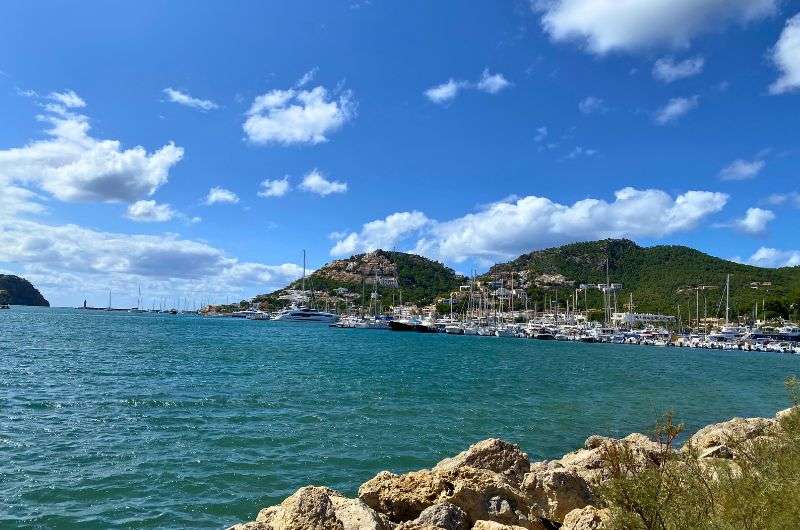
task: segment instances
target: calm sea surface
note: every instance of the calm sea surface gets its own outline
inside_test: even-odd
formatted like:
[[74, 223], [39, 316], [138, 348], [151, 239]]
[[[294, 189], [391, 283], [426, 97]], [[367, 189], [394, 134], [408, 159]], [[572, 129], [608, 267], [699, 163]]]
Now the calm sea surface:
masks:
[[736, 415], [770, 415], [788, 405], [782, 383], [788, 374], [800, 374], [800, 356], [534, 341], [527, 340], [330, 329], [323, 325], [15, 307], [0, 313], [0, 528], [218, 528], [254, 517], [260, 508], [275, 503], [305, 484], [325, 484], [350, 494], [380, 470], [402, 471], [427, 467], [481, 439], [498, 436], [520, 444], [535, 459], [555, 457], [579, 446], [589, 434], [622, 435], [649, 427], [659, 412], [672, 408], [690, 429]]

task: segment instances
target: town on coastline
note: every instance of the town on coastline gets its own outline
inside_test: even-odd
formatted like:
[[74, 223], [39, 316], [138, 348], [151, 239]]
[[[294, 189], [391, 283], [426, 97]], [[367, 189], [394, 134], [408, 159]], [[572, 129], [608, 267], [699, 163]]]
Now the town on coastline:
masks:
[[[326, 323], [340, 329], [386, 330], [488, 337], [506, 337], [548, 340], [775, 352], [800, 354], [800, 326], [768, 309], [773, 306], [765, 298], [754, 297], [752, 311], [734, 313], [732, 305], [732, 274], [719, 272], [717, 284], [699, 282], [677, 289], [677, 296], [687, 299], [685, 304], [676, 305], [673, 313], [638, 311], [639, 302], [624, 284], [615, 282], [615, 276], [625, 277], [624, 271], [612, 271], [609, 255], [599, 256], [597, 283], [577, 283], [558, 273], [533, 274], [531, 270], [496, 268], [481, 276], [456, 276], [448, 291], [426, 300], [404, 301], [404, 285], [396, 262], [412, 255], [377, 251], [345, 260], [339, 260], [314, 273], [307, 281], [305, 271], [301, 280], [267, 297], [258, 297], [235, 306], [205, 306], [199, 311], [203, 316]], [[770, 292], [773, 286], [771, 281], [750, 281], [745, 288], [756, 294]], [[628, 249], [634, 243], [611, 241], [609, 245]]]

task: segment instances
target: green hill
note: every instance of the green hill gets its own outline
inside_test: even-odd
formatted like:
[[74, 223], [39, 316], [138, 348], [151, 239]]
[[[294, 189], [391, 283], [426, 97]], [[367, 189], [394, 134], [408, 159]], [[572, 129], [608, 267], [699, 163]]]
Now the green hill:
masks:
[[49, 303], [33, 285], [23, 278], [17, 276], [0, 274], [0, 303], [5, 303], [13, 305], [44, 306], [49, 307]]
[[[356, 255], [346, 259], [336, 260], [315, 271], [306, 278], [306, 289], [313, 289], [319, 300], [327, 300], [333, 305], [347, 303], [359, 306], [366, 300], [368, 304], [377, 275], [379, 298], [385, 307], [400, 300], [401, 295], [404, 302], [426, 305], [432, 303], [438, 296], [458, 288], [466, 279], [440, 263], [417, 255], [391, 251], [377, 250], [369, 253]], [[265, 295], [259, 295], [254, 300], [270, 308], [286, 305], [285, 297], [289, 290], [300, 290], [302, 281], [297, 280], [285, 288]]]
[[[635, 311], [676, 314], [678, 304], [685, 319], [690, 309], [694, 319], [696, 303], [696, 287], [707, 286], [699, 294], [701, 317], [707, 311], [708, 317], [724, 315], [725, 275], [731, 274], [731, 304], [733, 316], [752, 314], [755, 305], [766, 301], [768, 316], [796, 316], [800, 308], [800, 266], [772, 269], [745, 265], [714, 257], [684, 246], [665, 246], [641, 247], [629, 240], [604, 240], [571, 244], [525, 254], [510, 262], [493, 266], [484, 277], [491, 278], [510, 278], [510, 272], [514, 270], [518, 283], [526, 288], [532, 300], [542, 300], [557, 293], [562, 301], [574, 293], [574, 289], [582, 284], [597, 284], [606, 282], [606, 258], [611, 282], [624, 285], [618, 294], [618, 306], [621, 311], [633, 293]], [[597, 289], [588, 289], [587, 296], [590, 308], [602, 308], [602, 296]], [[583, 304], [583, 293], [580, 293], [579, 309]]]

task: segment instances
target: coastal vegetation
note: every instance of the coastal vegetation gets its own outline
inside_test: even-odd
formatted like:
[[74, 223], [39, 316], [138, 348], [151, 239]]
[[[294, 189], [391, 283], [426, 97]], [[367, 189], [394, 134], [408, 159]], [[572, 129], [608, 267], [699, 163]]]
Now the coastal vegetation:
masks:
[[42, 306], [49, 307], [49, 303], [35, 287], [27, 280], [18, 276], [10, 275], [0, 274], [0, 304], [35, 306]]
[[400, 474], [384, 471], [360, 486], [356, 499], [322, 486], [305, 486], [276, 506], [261, 509], [255, 521], [232, 526], [232, 530], [346, 529], [387, 530], [543, 530], [547, 529], [578, 530], [786, 529], [800, 527], [800, 406], [797, 378], [786, 381], [794, 405], [771, 418], [737, 418], [706, 426], [690, 436], [680, 448], [676, 442], [682, 437], [682, 428], [668, 412], [649, 436], [635, 433], [620, 439], [594, 435], [588, 438], [583, 447], [556, 460], [532, 462], [518, 446], [498, 439], [483, 440], [454, 457], [442, 460], [432, 468]]
[[[751, 315], [757, 302], [760, 316], [764, 305], [767, 318], [796, 318], [800, 312], [800, 267], [769, 268], [757, 267], [718, 258], [684, 246], [666, 245], [642, 247], [631, 240], [611, 240], [577, 243], [532, 252], [490, 268], [485, 277], [510, 277], [511, 272], [522, 278], [532, 301], [555, 296], [564, 302], [580, 284], [606, 283], [606, 264], [608, 259], [608, 277], [612, 283], [623, 284], [618, 296], [620, 310], [625, 310], [632, 294], [635, 311], [675, 314], [680, 306], [684, 319], [691, 313], [694, 319], [698, 304], [702, 315], [719, 316], [724, 307], [725, 278], [730, 273], [732, 315]], [[590, 307], [602, 308], [602, 295], [598, 290], [589, 289], [585, 299]], [[582, 293], [577, 305], [581, 309], [585, 301]]]

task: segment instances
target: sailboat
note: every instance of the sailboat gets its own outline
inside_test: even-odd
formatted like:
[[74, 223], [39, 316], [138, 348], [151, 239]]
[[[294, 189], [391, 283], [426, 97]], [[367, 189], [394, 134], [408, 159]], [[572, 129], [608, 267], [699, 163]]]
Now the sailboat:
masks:
[[141, 309], [141, 287], [139, 284], [138, 289], [138, 293], [137, 304], [136, 308], [132, 308], [128, 311], [131, 313], [145, 313], [149, 312], [145, 309]]
[[[274, 317], [274, 320], [284, 321], [307, 322], [334, 323], [339, 320], [339, 316], [333, 313], [318, 310], [308, 307], [304, 304], [299, 306], [293, 304], [292, 306], [281, 311]], [[303, 272], [301, 284], [302, 296], [305, 297], [306, 256], [306, 251], [303, 249]]]

